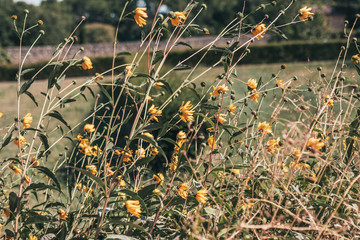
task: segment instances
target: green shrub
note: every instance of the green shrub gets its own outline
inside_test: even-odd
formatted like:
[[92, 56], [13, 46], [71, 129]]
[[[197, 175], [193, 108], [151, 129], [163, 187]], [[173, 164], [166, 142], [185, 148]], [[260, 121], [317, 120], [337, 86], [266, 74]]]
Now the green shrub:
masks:
[[100, 23], [89, 23], [91, 24], [87, 24], [82, 28], [81, 35], [81, 41], [84, 43], [108, 43], [113, 41], [114, 39], [114, 35], [115, 29], [112, 25]]

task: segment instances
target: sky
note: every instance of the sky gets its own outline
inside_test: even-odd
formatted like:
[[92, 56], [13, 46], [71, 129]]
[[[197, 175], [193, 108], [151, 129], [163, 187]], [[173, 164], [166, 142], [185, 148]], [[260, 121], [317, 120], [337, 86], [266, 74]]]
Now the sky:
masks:
[[15, 0], [15, 2], [19, 2], [22, 1], [27, 3], [36, 5], [40, 5], [40, 4], [42, 0]]

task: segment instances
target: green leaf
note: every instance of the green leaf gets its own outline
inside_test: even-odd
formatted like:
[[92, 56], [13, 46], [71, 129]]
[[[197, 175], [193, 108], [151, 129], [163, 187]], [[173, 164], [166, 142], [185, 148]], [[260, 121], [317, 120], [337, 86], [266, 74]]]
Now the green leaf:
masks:
[[23, 92], [33, 101], [36, 106], [38, 106], [38, 104], [35, 98], [32, 93], [31, 93], [27, 91]]
[[29, 88], [35, 80], [36, 79], [32, 78], [31, 79], [27, 81], [22, 85], [20, 89], [19, 94], [20, 95], [29, 89]]
[[192, 48], [193, 47], [189, 44], [185, 42], [181, 41], [179, 42], [177, 42], [175, 46], [181, 45], [189, 47], [191, 50]]
[[48, 116], [58, 119], [60, 121], [67, 127], [71, 130], [71, 128], [68, 124], [64, 119], [63, 117], [58, 111], [54, 110], [53, 112], [47, 114], [47, 116]]
[[118, 56], [127, 55], [127, 56], [131, 55], [131, 52], [126, 51], [122, 51], [120, 52], [119, 52], [115, 55]]
[[108, 98], [111, 103], [112, 101], [112, 99], [109, 93], [108, 92], [100, 83], [96, 82], [103, 94]]
[[49, 169], [45, 167], [41, 166], [38, 166], [34, 168], [40, 171], [50, 178], [50, 179], [54, 180], [53, 181], [56, 185], [59, 191], [61, 191], [61, 187], [58, 180], [53, 172]]
[[215, 125], [213, 121], [208, 117], [201, 113], [194, 113], [194, 115], [198, 115], [204, 118], [205, 120], [206, 118], [206, 121], [210, 123], [212, 127], [215, 127]]
[[172, 69], [175, 71], [188, 70], [192, 68], [190, 65], [182, 64], [178, 65], [177, 65]]
[[161, 60], [164, 56], [164, 52], [163, 50], [159, 50], [155, 52], [155, 56], [153, 61], [152, 64], [154, 65]]
[[35, 190], [40, 191], [49, 189], [59, 191], [59, 189], [53, 186], [44, 184], [45, 183], [32, 183], [34, 184], [30, 184], [25, 190], [24, 193], [25, 193], [31, 190]]
[[56, 221], [58, 221], [59, 220], [55, 218], [50, 216], [36, 215], [38, 216], [29, 216], [29, 218], [27, 218], [27, 219], [24, 223], [24, 225], [35, 224], [44, 223], [48, 223]]
[[[131, 228], [133, 228], [139, 230], [145, 234], [148, 238], [149, 239], [153, 239], [151, 235], [149, 235], [148, 231], [144, 228], [136, 224], [129, 222], [123, 222], [121, 217], [111, 217], [107, 220], [108, 222], [108, 223], [116, 225], [129, 226]], [[134, 238], [132, 238], [128, 240], [134, 240]], [[127, 240], [129, 239], [125, 239], [123, 240]]]
[[79, 168], [70, 166], [69, 167], [74, 169], [80, 172], [86, 176], [90, 178], [95, 181], [95, 182], [99, 184], [99, 185], [103, 190], [105, 189], [105, 185], [103, 181], [98, 177], [94, 175], [90, 172], [84, 169]]
[[48, 141], [47, 136], [41, 133], [38, 134], [40, 135], [38, 135], [41, 141], [44, 145], [46, 151], [49, 147], [50, 147]]
[[358, 74], [359, 76], [360, 74], [360, 67], [356, 64], [354, 64], [356, 70]]
[[56, 76], [59, 72], [61, 68], [61, 65], [56, 65], [54, 69], [50, 74], [48, 80], [48, 89], [50, 89], [54, 86], [57, 81], [57, 77]]
[[167, 120], [163, 125], [158, 135], [158, 137], [161, 137], [165, 135], [167, 131], [169, 126], [169, 122]]
[[12, 133], [14, 132], [11, 132], [7, 137], [2, 144], [0, 149], [4, 148], [4, 147], [10, 143], [12, 137]]
[[14, 212], [19, 204], [20, 203], [20, 199], [18, 197], [16, 193], [12, 192], [9, 195], [9, 208], [11, 212]]

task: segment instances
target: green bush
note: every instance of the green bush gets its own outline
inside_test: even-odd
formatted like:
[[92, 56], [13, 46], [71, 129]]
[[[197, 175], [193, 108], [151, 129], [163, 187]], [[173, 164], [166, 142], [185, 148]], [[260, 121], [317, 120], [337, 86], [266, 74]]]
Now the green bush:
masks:
[[92, 24], [87, 24], [82, 28], [81, 35], [81, 41], [84, 43], [108, 43], [113, 41], [114, 39], [114, 35], [115, 29], [112, 25], [99, 23], [90, 23]]

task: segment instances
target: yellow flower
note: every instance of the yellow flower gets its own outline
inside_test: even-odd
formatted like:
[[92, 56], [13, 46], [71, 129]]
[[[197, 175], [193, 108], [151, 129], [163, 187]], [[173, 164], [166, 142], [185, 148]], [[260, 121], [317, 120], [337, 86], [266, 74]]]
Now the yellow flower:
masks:
[[282, 165], [281, 163], [282, 170], [283, 170], [285, 174], [289, 172], [289, 168], [283, 163]]
[[68, 216], [64, 210], [63, 209], [59, 209], [59, 215], [60, 219], [66, 220], [64, 219], [68, 218]]
[[83, 185], [81, 183], [77, 183], [79, 184], [76, 184], [76, 186], [81, 192], [83, 189]]
[[307, 150], [312, 152], [315, 153], [321, 153], [321, 149], [325, 146], [325, 143], [322, 142], [320, 138], [315, 138], [311, 137], [307, 142], [306, 147]]
[[311, 16], [315, 14], [310, 12], [312, 9], [313, 8], [307, 8], [307, 6], [306, 6], [302, 8], [298, 11], [300, 15], [299, 18], [299, 19], [304, 22]]
[[30, 184], [31, 179], [27, 176], [25, 176], [24, 181], [27, 185]]
[[126, 73], [127, 77], [131, 77], [133, 75], [132, 68], [131, 66], [126, 66], [125, 71], [126, 69], [127, 75]]
[[259, 123], [258, 126], [258, 130], [262, 132], [262, 134], [272, 133], [272, 127], [265, 121], [266, 122]]
[[277, 87], [284, 89], [285, 87], [284, 82], [283, 84], [282, 80], [277, 80], [277, 85], [276, 83]]
[[330, 97], [332, 96], [328, 95], [323, 98], [325, 99], [323, 99], [325, 104], [330, 107], [334, 106], [334, 99]]
[[231, 104], [228, 108], [228, 110], [231, 115], [235, 115], [234, 111], [236, 110], [237, 106], [236, 106], [233, 104]]
[[91, 58], [89, 58], [85, 56], [84, 56], [82, 60], [82, 67], [84, 70], [88, 70], [93, 68], [92, 63], [90, 59]]
[[124, 162], [126, 163], [131, 161], [132, 159], [132, 157], [133, 151], [126, 148], [125, 147], [124, 151], [121, 152], [121, 154], [124, 154], [123, 161]]
[[97, 155], [102, 153], [102, 150], [97, 146], [86, 146], [84, 150], [85, 155], [89, 156], [93, 155], [91, 156], [97, 156]]
[[136, 7], [135, 12], [134, 18], [136, 23], [141, 27], [144, 27], [142, 26], [146, 25], [146, 20], [143, 18], [148, 18], [148, 16], [146, 12], [144, 12], [148, 9], [146, 8], [137, 8]]
[[174, 155], [169, 165], [170, 166], [170, 170], [174, 172], [177, 170], [178, 162], [178, 156], [175, 155], [175, 157]]
[[3, 114], [4, 113], [0, 112], [0, 118], [3, 118]]
[[[145, 132], [141, 134], [151, 139], [154, 139], [154, 137], [151, 133], [147, 132]], [[148, 142], [146, 140], [143, 141]]]
[[216, 116], [216, 120], [221, 124], [222, 124], [227, 120], [223, 117], [226, 115], [222, 114], [217, 114]]
[[273, 139], [268, 141], [266, 147], [267, 147], [267, 151], [273, 153], [275, 153], [276, 150], [280, 148], [280, 138], [276, 138], [278, 139]]
[[252, 29], [251, 32], [255, 37], [256, 35], [256, 39], [258, 39], [259, 41], [259, 39], [264, 37], [264, 35], [266, 32], [266, 25], [264, 24], [260, 24], [256, 25], [255, 29]]
[[95, 73], [95, 80], [96, 82], [104, 79], [103, 76], [98, 73]]
[[121, 189], [124, 189], [126, 186], [126, 182], [123, 180], [121, 175], [119, 176], [118, 177], [117, 175], [116, 180]]
[[157, 82], [155, 86], [155, 88], [159, 90], [159, 89], [163, 88], [161, 87], [165, 85], [161, 82]]
[[299, 159], [301, 155], [301, 150], [297, 148], [295, 148], [293, 152], [293, 156], [297, 159]]
[[4, 216], [9, 218], [11, 214], [9, 210], [6, 210], [10, 208], [9, 207], [8, 205], [7, 209], [4, 209], [3, 212]]
[[29, 128], [31, 123], [32, 123], [33, 119], [31, 115], [31, 113], [27, 113], [23, 119], [22, 121], [23, 125], [23, 129]]
[[209, 146], [213, 149], [216, 149], [217, 148], [216, 143], [215, 139], [214, 141], [214, 136], [212, 135], [208, 138], [207, 142]]
[[96, 175], [97, 173], [97, 169], [96, 165], [86, 165], [86, 170], [88, 170], [92, 173], [90, 174]]
[[229, 89], [225, 84], [224, 85], [216, 87], [216, 88], [213, 86], [214, 91], [211, 93], [209, 94], [215, 96], [216, 96], [220, 94], [226, 94], [226, 93]]
[[257, 84], [258, 84], [256, 79], [249, 79], [246, 86], [250, 89], [252, 90], [257, 88]]
[[141, 148], [137, 150], [136, 149], [135, 153], [137, 157], [137, 158], [141, 159], [146, 157], [145, 153], [145, 149], [143, 148]]
[[138, 218], [139, 218], [141, 214], [141, 210], [139, 200], [127, 200], [125, 204], [128, 212], [132, 214]]
[[257, 97], [258, 99], [259, 95], [259, 94], [256, 90], [255, 88], [254, 90], [253, 90], [250, 92], [249, 93], [250, 96], [249, 97], [256, 103], [258, 103]]
[[39, 239], [35, 236], [29, 236], [29, 240], [36, 240]]
[[157, 173], [159, 174], [153, 175], [153, 178], [157, 184], [163, 185], [164, 179], [164, 175], [161, 173]]
[[173, 26], [175, 26], [175, 27], [180, 25], [181, 24], [186, 20], [186, 15], [185, 17], [186, 12], [181, 12], [175, 11], [177, 12], [173, 12], [173, 16], [169, 18], [171, 19], [170, 20]]
[[95, 126], [92, 124], [86, 124], [84, 127], [84, 131], [87, 131], [85, 132], [91, 133], [95, 131]]
[[308, 177], [309, 180], [313, 182], [316, 182], [317, 180], [316, 174], [313, 172], [312, 171], [311, 176]]
[[152, 146], [151, 145], [150, 150], [151, 155], [155, 156], [159, 154], [159, 150], [154, 146]]
[[150, 118], [151, 120], [155, 120], [157, 122], [159, 121], [157, 117], [161, 116], [162, 114], [162, 110], [158, 110], [158, 107], [155, 107], [155, 105], [153, 105], [148, 109], [148, 113], [151, 115]]
[[229, 171], [235, 174], [235, 175], [239, 175], [240, 173], [240, 169], [230, 169]]
[[351, 61], [354, 63], [359, 63], [360, 61], [360, 55], [359, 54], [355, 54], [357, 55], [353, 55], [351, 58]]
[[196, 111], [190, 110], [194, 107], [193, 106], [190, 101], [187, 101], [184, 105], [184, 101], [183, 101], [179, 109], [180, 118], [185, 122], [189, 122], [194, 120], [193, 113]]
[[158, 189], [156, 189], [152, 192], [154, 193], [160, 196], [161, 196], [161, 191]]
[[13, 174], [17, 174], [21, 175], [22, 174], [22, 170], [17, 167], [12, 163], [11, 162], [10, 167], [13, 171], [15, 173]]
[[207, 199], [206, 196], [208, 192], [206, 189], [202, 189], [198, 191], [196, 195], [196, 198], [199, 203], [206, 203]]
[[148, 96], [147, 99], [149, 101], [154, 101], [154, 99], [150, 96]]
[[254, 204], [253, 199], [246, 199], [242, 200], [242, 203], [240, 209], [245, 210], [251, 208]]
[[38, 160], [37, 162], [35, 157], [34, 156], [31, 160], [32, 165], [30, 166], [35, 167], [40, 166], [40, 164]]
[[178, 189], [178, 193], [183, 199], [187, 199], [188, 195], [188, 191], [187, 190], [189, 187], [187, 183], [185, 182], [180, 184], [180, 188]]
[[185, 140], [186, 138], [186, 133], [183, 131], [179, 131], [177, 134], [176, 138], [178, 139], [176, 140]]

